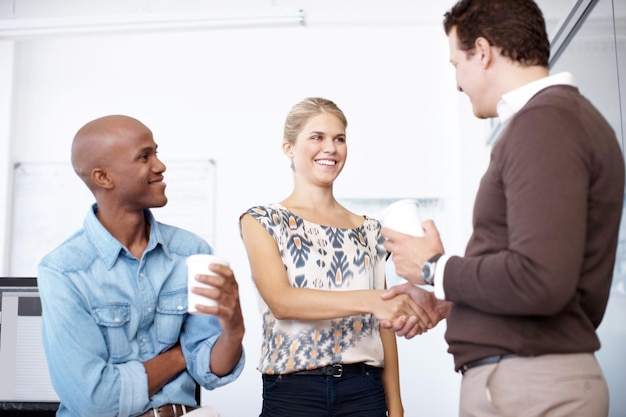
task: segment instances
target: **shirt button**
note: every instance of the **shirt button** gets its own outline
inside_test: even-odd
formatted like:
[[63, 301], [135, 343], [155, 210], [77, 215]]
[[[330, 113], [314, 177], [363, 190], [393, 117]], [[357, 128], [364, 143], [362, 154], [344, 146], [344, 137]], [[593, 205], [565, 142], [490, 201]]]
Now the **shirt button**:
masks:
[[177, 310], [180, 310], [178, 311], [183, 310], [183, 306], [179, 305], [178, 307], [177, 305]]
[[114, 322], [118, 323], [119, 321], [120, 323], [120, 318], [119, 317], [115, 317], [114, 320]]
[[148, 313], [152, 312], [152, 308], [150, 307], [148, 307], [147, 310]]

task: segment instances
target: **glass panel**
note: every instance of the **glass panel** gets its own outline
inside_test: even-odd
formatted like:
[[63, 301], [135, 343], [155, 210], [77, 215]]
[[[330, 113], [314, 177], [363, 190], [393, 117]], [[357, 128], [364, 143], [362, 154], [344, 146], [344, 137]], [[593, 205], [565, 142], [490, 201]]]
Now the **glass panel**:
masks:
[[621, 104], [621, 115], [622, 149], [626, 149], [626, 2], [618, 0], [614, 0], [613, 3], [614, 10], [615, 28], [616, 37], [615, 38], [618, 67]]
[[[626, 30], [624, 26], [626, 11], [626, 6], [622, 0], [600, 0], [596, 5], [565, 51], [552, 68], [551, 72], [569, 71], [573, 73], [581, 92], [595, 104], [612, 125], [624, 150], [624, 107], [620, 102], [626, 100], [626, 79], [623, 68], [626, 68]], [[610, 417], [626, 417], [626, 398], [623, 394], [623, 390], [626, 385], [626, 361], [622, 358], [626, 348], [626, 327], [623, 323], [626, 312], [626, 216], [623, 214], [615, 269], [610, 297], [605, 317], [598, 331], [603, 346], [597, 354], [608, 381], [610, 392]]]
[[614, 31], [612, 0], [600, 0], [595, 6], [590, 14], [563, 54], [557, 61], [551, 70], [551, 73], [566, 71], [572, 72], [581, 91], [590, 101], [594, 103], [608, 120], [618, 134], [620, 140], [623, 144], [622, 134], [616, 45]]
[[545, 19], [547, 32], [551, 39], [556, 29], [560, 26], [561, 22], [565, 19], [570, 11], [576, 4], [578, 0], [536, 0], [536, 2], [543, 14]]

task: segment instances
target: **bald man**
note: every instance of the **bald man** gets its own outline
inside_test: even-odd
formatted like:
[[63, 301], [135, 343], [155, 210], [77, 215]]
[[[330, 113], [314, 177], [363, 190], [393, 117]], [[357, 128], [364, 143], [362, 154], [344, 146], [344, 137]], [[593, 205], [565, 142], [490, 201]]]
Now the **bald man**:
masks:
[[228, 384], [238, 377], [244, 365], [242, 342], [244, 326], [236, 281], [231, 268], [212, 264], [210, 268], [218, 276], [200, 275], [199, 281], [215, 286], [217, 290], [198, 289], [198, 294], [217, 300], [218, 306], [198, 306], [198, 310], [209, 315], [188, 315], [185, 257], [199, 253], [213, 253], [209, 244], [191, 232], [157, 222], [149, 210], [167, 204], [163, 172], [167, 169], [157, 156], [157, 145], [150, 130], [138, 120], [127, 116], [113, 115], [93, 120], [79, 129], [72, 143], [71, 159], [74, 170], [92, 192], [96, 201], [89, 210], [81, 229], [41, 260], [38, 271], [38, 282], [43, 308], [43, 342], [53, 385], [61, 401], [57, 417], [136, 416], [166, 417], [184, 415], [213, 416], [208, 408], [196, 409], [195, 384], [212, 389]]

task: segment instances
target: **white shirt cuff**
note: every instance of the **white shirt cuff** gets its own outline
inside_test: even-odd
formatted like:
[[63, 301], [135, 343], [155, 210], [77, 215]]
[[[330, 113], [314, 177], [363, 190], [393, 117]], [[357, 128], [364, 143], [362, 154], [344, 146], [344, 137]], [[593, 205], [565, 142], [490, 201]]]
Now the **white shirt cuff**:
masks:
[[444, 272], [445, 266], [450, 256], [443, 254], [439, 259], [436, 264], [434, 280], [434, 293], [437, 299], [441, 300], [445, 300], [444, 281]]

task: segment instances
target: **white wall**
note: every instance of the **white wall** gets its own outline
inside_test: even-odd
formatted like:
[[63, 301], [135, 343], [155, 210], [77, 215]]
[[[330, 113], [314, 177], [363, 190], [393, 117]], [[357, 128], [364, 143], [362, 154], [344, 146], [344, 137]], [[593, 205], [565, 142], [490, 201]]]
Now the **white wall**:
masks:
[[[213, 158], [217, 163], [216, 239], [212, 243], [218, 253], [230, 259], [240, 284], [247, 332], [244, 342], [248, 360], [245, 372], [234, 384], [204, 395], [204, 400], [220, 409], [225, 417], [258, 415], [261, 402], [260, 374], [255, 370], [260, 346], [260, 323], [245, 252], [238, 235], [237, 218], [250, 205], [278, 201], [291, 191], [291, 171], [280, 147], [284, 117], [292, 104], [307, 96], [322, 96], [335, 100], [349, 118], [348, 139], [350, 154], [347, 165], [335, 188], [339, 198], [441, 197], [445, 206], [445, 220], [441, 230], [448, 253], [462, 253], [470, 230], [470, 214], [475, 188], [488, 154], [483, 142], [489, 126], [472, 118], [466, 98], [457, 92], [440, 18], [447, 5], [442, 3], [441, 9], [418, 25], [326, 25], [290, 28], [155, 33], [124, 35], [48, 37], [0, 42], [0, 88], [3, 100], [11, 101], [10, 109], [0, 99], [0, 116], [9, 123], [0, 127], [0, 170], [10, 178], [13, 162], [69, 161], [70, 142], [76, 130], [85, 122], [105, 114], [122, 113], [137, 117], [153, 130], [163, 161], [194, 158]], [[407, 416], [456, 414], [460, 376], [454, 374], [451, 356], [446, 353], [443, 322], [437, 329], [410, 341], [399, 340], [402, 388]], [[0, 188], [6, 202], [0, 212], [10, 222], [10, 188]], [[5, 234], [0, 253], [6, 253], [11, 243]], [[10, 271], [4, 256], [1, 271]], [[61, 198], [44, 204], [64, 204]], [[12, 88], [13, 98], [4, 97]]]
[[0, 178], [0, 266], [0, 274], [7, 272], [4, 266], [9, 242], [7, 242], [8, 236], [7, 232], [10, 220], [9, 216], [8, 191], [12, 182], [9, 174], [11, 170], [9, 164], [11, 151], [10, 128], [9, 115], [11, 114], [13, 77], [13, 58], [14, 46], [13, 42], [0, 41], [0, 89], [3, 93], [0, 96], [0, 156], [0, 168], [1, 175]]

